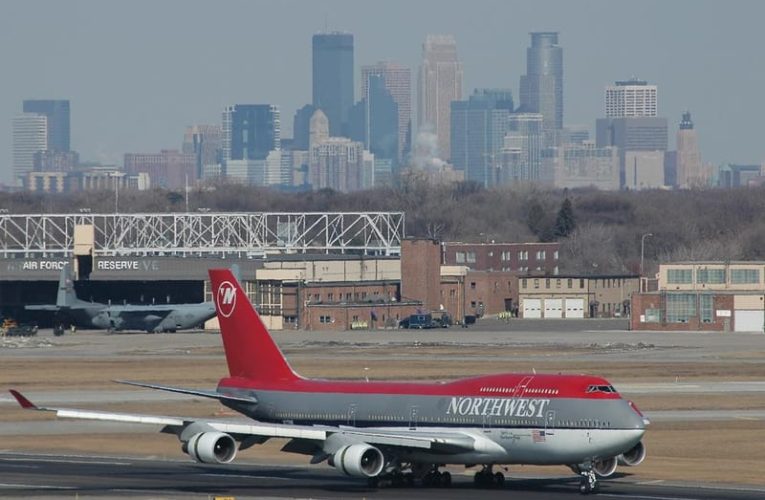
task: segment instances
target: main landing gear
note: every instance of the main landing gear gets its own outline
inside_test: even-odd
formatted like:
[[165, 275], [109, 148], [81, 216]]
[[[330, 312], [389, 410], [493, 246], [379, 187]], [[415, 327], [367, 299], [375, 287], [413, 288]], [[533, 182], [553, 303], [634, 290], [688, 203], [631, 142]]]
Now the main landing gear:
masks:
[[580, 478], [579, 490], [581, 494], [586, 495], [596, 493], [599, 489], [599, 483], [595, 474], [594, 470], [590, 469], [580, 471], [581, 479]]
[[500, 472], [493, 473], [492, 469], [492, 465], [486, 465], [474, 475], [474, 483], [477, 487], [488, 488], [496, 487], [497, 488], [504, 488], [505, 476]]
[[[446, 471], [442, 472], [438, 470], [438, 466], [416, 466], [403, 468], [399, 467], [393, 470], [368, 479], [368, 486], [372, 488], [386, 487], [389, 486], [394, 488], [415, 486], [417, 479], [423, 487], [442, 487], [447, 488], [451, 486], [452, 482], [452, 478], [450, 472]], [[406, 473], [403, 471], [409, 469]]]

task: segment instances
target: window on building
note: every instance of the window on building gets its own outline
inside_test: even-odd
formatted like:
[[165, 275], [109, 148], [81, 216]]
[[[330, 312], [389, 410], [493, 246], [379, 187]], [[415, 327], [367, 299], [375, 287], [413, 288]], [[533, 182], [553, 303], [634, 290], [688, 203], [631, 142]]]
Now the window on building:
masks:
[[313, 297], [314, 297], [314, 301], [319, 301], [320, 299], [320, 294], [316, 293]]
[[732, 284], [760, 284], [760, 271], [757, 269], [731, 269], [730, 274], [730, 279]]
[[521, 281], [521, 287], [524, 289], [528, 288], [527, 287], [527, 280], [528, 279], [524, 278]]
[[351, 301], [351, 296], [352, 298], [351, 292], [347, 292], [345, 295], [346, 302], [347, 301]]
[[699, 298], [699, 311], [700, 321], [703, 323], [711, 323], [713, 320], [713, 296], [709, 294], [702, 294]]
[[328, 292], [327, 298], [328, 302], [333, 302], [334, 300], [334, 293], [330, 292], [329, 294]]
[[476, 289], [476, 282], [470, 282], [470, 288], [472, 289]]
[[528, 251], [519, 251], [518, 254], [518, 259], [522, 261], [528, 260]]
[[544, 250], [542, 250], [537, 252], [537, 260], [545, 260], [546, 258], [546, 251]]
[[569, 278], [568, 280], [567, 278], [567, 288], [571, 289], [573, 286], [573, 279]]
[[465, 253], [463, 252], [456, 252], [455, 255], [455, 259], [456, 263], [464, 263], [465, 261]]
[[560, 279], [556, 279], [556, 286], [557, 288], [561, 288], [562, 282], [562, 280]]
[[537, 289], [539, 288], [539, 280], [540, 279], [536, 278], [534, 280], [534, 288]]
[[493, 251], [489, 251], [488, 254], [489, 257], [493, 257], [494, 254]]
[[545, 280], [545, 288], [548, 289], [549, 289], [551, 284], [551, 280], [548, 278], [546, 279]]
[[726, 274], [725, 269], [715, 269], [701, 268], [697, 270], [697, 282], [700, 284], [724, 284], [726, 281]]
[[321, 315], [320, 318], [320, 323], [331, 323], [331, 316], [327, 315]]
[[453, 298], [456, 296], [456, 292], [455, 289], [451, 289], [449, 295], [452, 299]]
[[668, 284], [692, 284], [692, 274], [693, 274], [691, 269], [667, 269], [667, 280]]
[[660, 323], [660, 318], [661, 310], [658, 308], [647, 308], [645, 311], [645, 322], [650, 323]]
[[667, 294], [666, 301], [666, 318], [668, 323], [687, 323], [688, 321], [696, 316], [696, 296], [693, 294]]
[[470, 306], [470, 307], [475, 308], [477, 306], [476, 301], [471, 301]]
[[559, 260], [559, 251], [557, 250], [555, 250], [553, 254], [554, 261], [555, 260]]
[[579, 281], [579, 287], [580, 289], [584, 289], [585, 287], [585, 280], [582, 278], [580, 278]]
[[476, 261], [476, 256], [475, 252], [471, 251], [466, 253], [466, 261], [469, 263], [475, 263]]

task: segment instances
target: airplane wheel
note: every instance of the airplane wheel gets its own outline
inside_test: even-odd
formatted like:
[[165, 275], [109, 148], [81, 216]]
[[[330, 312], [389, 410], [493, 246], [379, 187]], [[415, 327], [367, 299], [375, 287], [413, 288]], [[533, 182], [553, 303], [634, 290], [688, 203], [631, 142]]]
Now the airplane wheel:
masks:
[[65, 331], [63, 325], [58, 325], [60, 326], [54, 327], [53, 332], [54, 336], [60, 336], [64, 335]]
[[444, 471], [446, 472], [441, 473], [440, 481], [440, 485], [443, 487], [447, 488], [451, 486], [452, 478], [451, 479], [451, 475], [448, 471]]
[[505, 480], [505, 476], [500, 472], [496, 472], [494, 475], [493, 480], [494, 478], [494, 484], [499, 488], [503, 488], [504, 486]]

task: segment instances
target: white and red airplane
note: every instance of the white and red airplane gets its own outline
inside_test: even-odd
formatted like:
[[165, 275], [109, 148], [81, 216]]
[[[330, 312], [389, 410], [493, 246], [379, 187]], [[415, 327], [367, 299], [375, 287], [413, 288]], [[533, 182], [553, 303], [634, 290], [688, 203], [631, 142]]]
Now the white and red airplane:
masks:
[[629, 466], [641, 464], [647, 452], [641, 440], [648, 421], [630, 401], [624, 400], [604, 378], [582, 375], [502, 374], [462, 379], [446, 383], [364, 382], [305, 379], [293, 371], [268, 332], [236, 279], [228, 269], [210, 270], [210, 274], [229, 372], [213, 392], [132, 382], [126, 383], [149, 388], [212, 398], [250, 418], [244, 421], [188, 418], [38, 407], [14, 389], [10, 391], [23, 408], [56, 412], [61, 417], [163, 425], [163, 432], [175, 434], [182, 443], [182, 449], [198, 462], [209, 464], [227, 464], [235, 458], [236, 452], [275, 437], [289, 439], [281, 450], [311, 456], [311, 464], [325, 461], [347, 475], [366, 479], [375, 487], [382, 480], [397, 484], [450, 485], [451, 475], [438, 469], [447, 464], [482, 465], [474, 480], [478, 486], [502, 485], [505, 477], [492, 466], [513, 464], [566, 465], [581, 476], [580, 491], [587, 494], [598, 489], [598, 478], [613, 475], [618, 463]]

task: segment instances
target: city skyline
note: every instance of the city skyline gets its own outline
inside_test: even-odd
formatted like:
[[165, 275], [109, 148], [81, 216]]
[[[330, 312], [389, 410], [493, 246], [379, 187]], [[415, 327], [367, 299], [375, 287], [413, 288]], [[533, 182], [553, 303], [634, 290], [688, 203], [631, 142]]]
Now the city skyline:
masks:
[[[0, 23], [0, 42], [9, 49], [2, 57], [8, 78], [0, 99], [1, 182], [9, 183], [12, 154], [11, 122], [25, 99], [69, 99], [72, 107], [72, 146], [83, 160], [119, 164], [125, 152], [180, 149], [184, 128], [197, 123], [217, 123], [221, 107], [234, 103], [262, 102], [279, 105], [286, 126], [295, 110], [311, 100], [311, 35], [324, 31], [346, 31], [354, 34], [354, 99], [359, 99], [360, 68], [380, 60], [392, 60], [417, 71], [423, 38], [432, 33], [453, 33], [464, 70], [463, 99], [478, 87], [509, 87], [519, 96], [518, 81], [525, 71], [529, 31], [559, 31], [565, 52], [564, 125], [584, 125], [593, 133], [595, 119], [604, 116], [602, 100], [605, 86], [635, 76], [657, 85], [661, 93], [658, 114], [674, 123], [687, 108], [692, 111], [703, 159], [717, 164], [761, 162], [765, 156], [758, 139], [757, 119], [765, 105], [758, 97], [765, 75], [746, 61], [757, 60], [756, 45], [749, 42], [763, 7], [755, 3], [739, 5], [735, 12], [737, 29], [727, 28], [718, 21], [735, 15], [714, 2], [651, 2], [645, 13], [633, 13], [626, 4], [600, 10], [598, 2], [570, 5], [566, 2], [542, 2], [528, 5], [489, 1], [471, 3], [449, 2], [408, 4], [404, 2], [360, 6], [347, 1], [301, 2], [299, 16], [289, 17], [297, 2], [226, 2], [220, 5], [184, 8], [184, 22], [168, 28], [180, 4], [168, 1], [149, 12], [149, 3], [103, 5], [99, 2], [77, 1], [61, 5], [53, 2], [11, 3]], [[628, 27], [611, 21], [628, 11], [639, 18]], [[193, 43], [210, 26], [223, 26], [216, 37]], [[264, 19], [248, 30], [241, 30], [249, 14], [257, 13]], [[683, 12], [694, 11], [694, 23], [687, 23]], [[32, 24], [39, 26], [34, 35], [24, 28]], [[135, 26], [141, 26], [142, 38], [135, 38]], [[264, 23], [269, 16], [285, 22]], [[640, 32], [649, 24], [651, 33]], [[600, 22], [590, 23], [596, 13]], [[735, 92], [725, 90], [735, 84]]]

